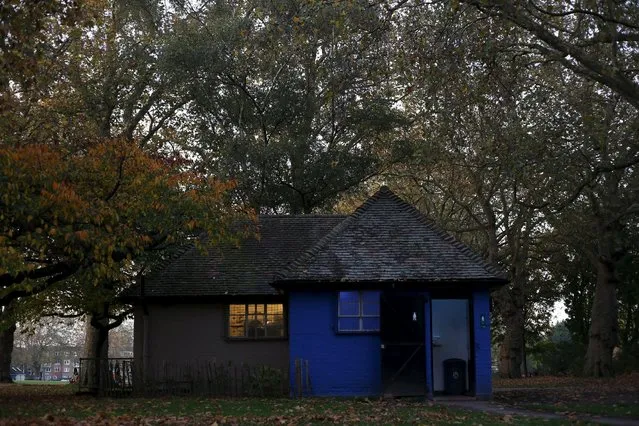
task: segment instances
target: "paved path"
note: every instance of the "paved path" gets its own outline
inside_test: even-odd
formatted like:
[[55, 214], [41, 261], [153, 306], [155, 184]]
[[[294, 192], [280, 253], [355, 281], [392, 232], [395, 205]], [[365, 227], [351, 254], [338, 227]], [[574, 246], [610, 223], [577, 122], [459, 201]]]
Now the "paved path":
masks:
[[436, 398], [434, 402], [442, 405], [500, 415], [505, 415], [535, 417], [550, 420], [554, 419], [563, 420], [577, 420], [607, 425], [626, 426], [639, 426], [639, 420], [614, 417], [579, 415], [572, 415], [570, 416], [552, 413], [521, 409], [488, 401], [482, 401], [466, 399], [438, 399]]

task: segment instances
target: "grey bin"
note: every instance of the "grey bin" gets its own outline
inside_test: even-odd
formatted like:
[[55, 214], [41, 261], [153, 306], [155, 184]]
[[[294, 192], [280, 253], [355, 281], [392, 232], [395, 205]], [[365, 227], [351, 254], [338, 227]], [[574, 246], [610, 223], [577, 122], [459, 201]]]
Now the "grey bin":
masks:
[[443, 361], [444, 373], [444, 392], [449, 395], [460, 395], [466, 392], [466, 361], [461, 359], [452, 358]]

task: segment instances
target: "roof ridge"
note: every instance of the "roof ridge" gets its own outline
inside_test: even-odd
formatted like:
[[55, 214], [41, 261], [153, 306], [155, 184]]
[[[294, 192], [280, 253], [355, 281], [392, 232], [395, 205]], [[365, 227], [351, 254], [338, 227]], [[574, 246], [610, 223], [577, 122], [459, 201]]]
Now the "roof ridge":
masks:
[[352, 224], [361, 216], [376, 202], [383, 197], [393, 199], [400, 207], [400, 208], [413, 216], [430, 230], [435, 233], [436, 236], [449, 243], [467, 257], [471, 262], [475, 262], [487, 272], [501, 278], [507, 279], [505, 272], [497, 265], [489, 263], [465, 244], [452, 235], [441, 228], [432, 220], [427, 217], [414, 206], [407, 202], [392, 191], [386, 185], [382, 186], [350, 215], [343, 221], [337, 225], [314, 245], [303, 253], [296, 259], [284, 268], [274, 276], [274, 281], [286, 278], [288, 274], [299, 268], [316, 256], [328, 243]]
[[327, 218], [325, 217], [331, 218], [348, 217], [349, 214], [316, 214], [259, 214], [258, 217], [261, 218]]
[[384, 185], [371, 196], [366, 199], [354, 212], [347, 216], [345, 220], [341, 222], [337, 225], [314, 245], [303, 253], [296, 259], [280, 271], [282, 272], [277, 272], [274, 277], [274, 281], [281, 279], [285, 279], [288, 273], [299, 267], [304, 263], [310, 260], [333, 238], [340, 233], [370, 208], [373, 203], [380, 199], [382, 195], [390, 195], [397, 197], [388, 187]]

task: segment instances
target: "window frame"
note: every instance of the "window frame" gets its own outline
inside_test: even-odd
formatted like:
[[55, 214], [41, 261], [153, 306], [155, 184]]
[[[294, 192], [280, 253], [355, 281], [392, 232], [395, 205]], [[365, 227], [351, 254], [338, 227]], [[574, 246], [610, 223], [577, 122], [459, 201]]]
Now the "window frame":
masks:
[[[276, 302], [237, 302], [225, 304], [225, 315], [224, 336], [227, 341], [267, 341], [288, 340], [288, 329], [287, 306], [283, 301], [278, 301]], [[282, 305], [282, 335], [278, 336], [258, 336], [257, 333], [253, 336], [247, 335], [248, 331], [247, 323], [252, 315], [257, 315], [254, 313], [249, 313], [249, 306], [254, 305], [257, 311], [257, 306], [262, 306], [263, 312], [261, 319], [265, 325], [269, 314], [267, 306], [270, 305]], [[231, 314], [231, 305], [244, 305], [244, 326], [245, 336], [231, 336], [231, 318], [234, 314]]]
[[[380, 302], [378, 298], [378, 315], [365, 315], [363, 307], [364, 303], [363, 293], [377, 293], [378, 296], [382, 296], [379, 291], [371, 290], [344, 290], [337, 292], [337, 320], [335, 328], [337, 334], [379, 334], [381, 327], [381, 312], [379, 312], [380, 306]], [[347, 293], [358, 293], [358, 315], [344, 314], [346, 315], [341, 314], [341, 310], [342, 304], [340, 294]], [[340, 318], [358, 318], [359, 329], [342, 329], [340, 326]], [[364, 328], [364, 318], [378, 318], [379, 323], [378, 328], [374, 329]]]

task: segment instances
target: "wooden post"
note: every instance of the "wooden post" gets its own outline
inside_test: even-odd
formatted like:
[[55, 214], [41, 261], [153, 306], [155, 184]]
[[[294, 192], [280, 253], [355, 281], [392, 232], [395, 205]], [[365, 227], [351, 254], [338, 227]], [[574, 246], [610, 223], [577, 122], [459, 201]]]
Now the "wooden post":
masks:
[[302, 393], [302, 388], [301, 390], [302, 385], [301, 366], [301, 360], [296, 358], [295, 363], [295, 379], [297, 396], [301, 399]]
[[238, 388], [237, 371], [237, 365], [234, 365], [234, 380], [235, 396], [238, 396]]
[[308, 360], [304, 360], [305, 370], [305, 388], [307, 393], [310, 393], [310, 383], [309, 366], [309, 362]]

